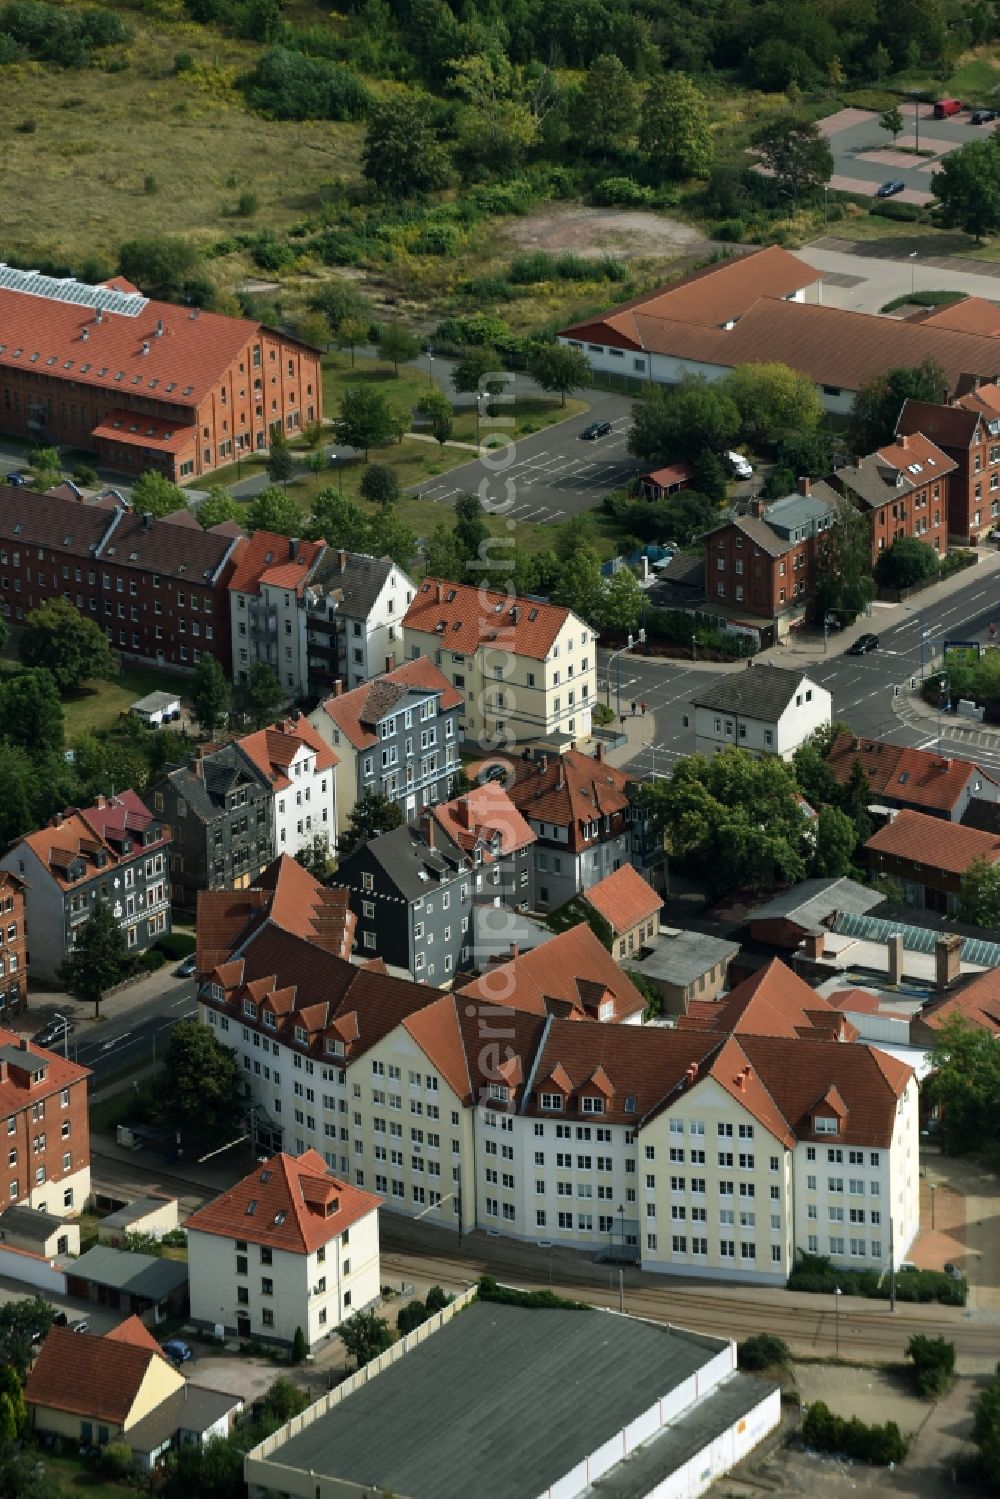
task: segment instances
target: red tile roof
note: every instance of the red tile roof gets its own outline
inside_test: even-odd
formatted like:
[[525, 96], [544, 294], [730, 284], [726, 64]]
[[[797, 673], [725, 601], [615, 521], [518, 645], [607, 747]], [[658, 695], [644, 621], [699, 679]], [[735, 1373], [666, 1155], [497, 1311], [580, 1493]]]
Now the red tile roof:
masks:
[[656, 485], [665, 488], [677, 484], [687, 483], [691, 480], [693, 471], [690, 465], [685, 462], [680, 462], [651, 471], [645, 472], [639, 475], [640, 481]]
[[311, 1254], [363, 1218], [379, 1209], [380, 1198], [335, 1178], [317, 1151], [309, 1149], [297, 1158], [281, 1152], [258, 1166], [239, 1182], [186, 1219], [185, 1230], [239, 1239], [291, 1253]]
[[[914, 1075], [912, 1069], [875, 1047], [861, 1043], [845, 1044], [835, 1040], [817, 1040], [804, 1044], [796, 1039], [743, 1035], [738, 1042], [755, 1074], [798, 1139], [821, 1139], [831, 1144], [890, 1146], [895, 1126], [897, 1101]], [[842, 1127], [837, 1137], [817, 1136], [813, 1126], [814, 1114], [834, 1088], [844, 1111]], [[829, 1103], [819, 1112], [830, 1113]]]
[[[289, 538], [264, 531], [257, 531], [242, 543], [235, 556], [235, 569], [230, 578], [228, 588], [231, 593], [256, 593], [262, 575], [271, 569], [292, 562], [293, 543]], [[307, 564], [306, 572], [322, 555], [326, 546], [325, 542], [309, 542], [299, 541], [296, 550], [296, 558]], [[305, 579], [304, 571], [301, 582]]]
[[0, 289], [0, 367], [58, 371], [59, 377], [112, 393], [125, 390], [152, 400], [188, 407], [197, 405], [259, 331], [260, 323], [149, 299], [136, 317], [105, 311], [99, 323], [94, 308], [5, 288]]
[[347, 960], [353, 943], [356, 919], [349, 907], [348, 892], [326, 887], [291, 857], [283, 853], [259, 876], [253, 888], [240, 891], [199, 891], [197, 915], [197, 964], [199, 974], [206, 975], [228, 958], [229, 953], [255, 936], [268, 924], [300, 937], [320, 949]]
[[843, 786], [850, 780], [855, 762], [860, 762], [866, 775], [873, 798], [884, 797], [950, 813], [959, 801], [971, 776], [998, 785], [996, 778], [970, 761], [923, 750], [841, 733], [834, 740], [826, 757], [826, 763], [835, 780]]
[[733, 988], [725, 998], [710, 1005], [701, 1005], [696, 1016], [690, 1013], [677, 1019], [678, 1029], [709, 1029], [726, 1034], [812, 1038], [832, 1034], [851, 1040], [857, 1036], [856, 1029], [826, 1000], [779, 959], [775, 959]]
[[328, 697], [321, 706], [323, 710], [356, 749], [368, 748], [378, 742], [376, 725], [410, 689], [438, 693], [440, 710], [449, 710], [463, 703], [462, 695], [443, 675], [436, 665], [426, 656], [422, 656], [341, 695]]
[[35, 1101], [49, 1097], [89, 1077], [90, 1069], [72, 1062], [57, 1052], [26, 1041], [22, 1036], [5, 1029], [0, 1029], [0, 1048], [23, 1051], [27, 1063], [31, 1066], [31, 1059], [43, 1060], [46, 1070], [44, 1082], [36, 1082], [31, 1086], [27, 1075], [10, 1058], [0, 1065], [0, 1117], [9, 1118]]
[[990, 970], [979, 975], [963, 987], [941, 999], [931, 999], [921, 1008], [917, 1019], [933, 1030], [938, 1030], [957, 1015], [969, 1026], [988, 1031], [995, 1036], [1000, 1036], [1000, 970]]
[[483, 863], [493, 863], [492, 843], [495, 836], [499, 839], [497, 857], [505, 857], [513, 851], [533, 844], [537, 837], [498, 782], [490, 782], [462, 796], [430, 808], [430, 815], [450, 840], [468, 854], [480, 845]]
[[569, 618], [577, 618], [566, 608], [522, 598], [511, 599], [507, 592], [493, 592], [474, 585], [460, 584], [428, 577], [417, 591], [403, 620], [404, 630], [438, 636], [446, 649], [471, 655], [483, 644], [496, 645], [516, 655], [543, 661]]
[[198, 429], [190, 423], [171, 421], [162, 417], [151, 417], [144, 414], [122, 410], [114, 410], [105, 419], [92, 429], [91, 438], [112, 441], [119, 444], [134, 445], [159, 451], [175, 452], [198, 439]]
[[907, 399], [904, 403], [896, 425], [896, 433], [910, 433], [919, 431], [944, 448], [967, 449], [974, 443], [979, 425], [979, 414], [963, 408], [961, 404], [947, 405]]
[[339, 762], [338, 757], [306, 718], [301, 715], [294, 720], [281, 720], [266, 728], [237, 740], [238, 748], [270, 782], [275, 792], [288, 789], [293, 783], [287, 771], [296, 756], [304, 747], [315, 754], [317, 772], [321, 772], [332, 768]]
[[865, 845], [875, 867], [879, 867], [878, 856], [888, 856], [920, 864], [931, 871], [963, 875], [975, 861], [984, 860], [991, 864], [1000, 861], [1000, 836], [905, 809], [898, 812], [891, 822], [874, 834]]
[[614, 1022], [621, 1022], [644, 1012], [645, 1000], [587, 924], [582, 922], [532, 950], [490, 969], [460, 991], [463, 999], [474, 998], [535, 1013], [597, 1019], [603, 1003], [612, 1003]]
[[663, 907], [663, 900], [631, 865], [625, 864], [583, 893], [583, 899], [590, 905], [609, 923], [616, 934], [626, 933], [658, 912]]
[[1000, 333], [1000, 305], [981, 297], [971, 296], [954, 304], [933, 309], [925, 315], [914, 320], [929, 325], [947, 328], [954, 330], [996, 336]]
[[[139, 833], [156, 820], [133, 791], [126, 791], [115, 797], [103, 807], [97, 806], [82, 811], [71, 808], [47, 826], [25, 836], [21, 842], [31, 850], [61, 890], [68, 891], [106, 871], [110, 875], [118, 868], [145, 854], [148, 850], [136, 844], [126, 854], [121, 840], [123, 832]], [[171, 841], [170, 827], [161, 823], [161, 835], [151, 847], [161, 849]], [[69, 879], [68, 870], [81, 859], [84, 869], [77, 879]], [[97, 861], [101, 855], [105, 858], [102, 866]]]
[[895, 442], [887, 444], [878, 450], [877, 457], [899, 473], [912, 484], [919, 486], [934, 478], [953, 472], [958, 465], [922, 432], [901, 435]]
[[[512, 775], [506, 784], [507, 793], [526, 820], [547, 822], [579, 832], [582, 825], [603, 816], [626, 811], [630, 805], [628, 791], [637, 781], [629, 772], [577, 750], [569, 750], [557, 755], [542, 755], [533, 760], [518, 759], [511, 762]], [[477, 767], [471, 766], [468, 773], [475, 776]]]
[[90, 1419], [123, 1424], [132, 1408], [151, 1363], [161, 1353], [126, 1341], [75, 1332], [68, 1328], [53, 1326], [48, 1333], [25, 1385], [25, 1399], [29, 1405], [63, 1411]]
[[137, 1315], [132, 1315], [115, 1328], [104, 1334], [106, 1340], [128, 1344], [134, 1347], [162, 1354], [161, 1346]]

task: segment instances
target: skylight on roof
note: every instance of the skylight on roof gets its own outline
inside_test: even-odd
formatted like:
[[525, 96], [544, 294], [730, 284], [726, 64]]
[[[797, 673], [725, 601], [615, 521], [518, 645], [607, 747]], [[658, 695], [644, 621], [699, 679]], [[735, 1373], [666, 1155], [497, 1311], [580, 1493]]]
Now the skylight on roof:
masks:
[[260, 1179], [263, 1185], [270, 1181], [272, 1173], [269, 1169], [265, 1169], [262, 1173]]
[[91, 285], [77, 281], [72, 277], [60, 278], [43, 275], [37, 270], [21, 270], [0, 262], [0, 288], [7, 289], [51, 300], [112, 312], [125, 316], [136, 317], [146, 306], [149, 300], [137, 292], [128, 293], [103, 285]]
[[273, 1222], [275, 1226], [282, 1226], [286, 1220], [287, 1215], [285, 1210], [279, 1210], [275, 1215]]
[[252, 1216], [255, 1214], [257, 1206], [257, 1199], [251, 1199], [248, 1203], [246, 1209], [246, 1216]]

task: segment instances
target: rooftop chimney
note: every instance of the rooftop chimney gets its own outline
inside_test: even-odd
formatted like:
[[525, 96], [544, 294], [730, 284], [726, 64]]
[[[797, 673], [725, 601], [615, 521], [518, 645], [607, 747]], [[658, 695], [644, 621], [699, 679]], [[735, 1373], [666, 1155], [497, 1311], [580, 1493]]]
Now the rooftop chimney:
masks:
[[964, 939], [957, 932], [938, 937], [935, 947], [935, 982], [938, 989], [945, 989], [957, 980], [961, 971], [961, 950]]
[[429, 810], [425, 809], [421, 811], [419, 819], [419, 826], [421, 835], [428, 848], [432, 849], [435, 847], [434, 824], [434, 820]]
[[341, 697], [343, 690], [343, 683], [341, 679], [336, 679], [333, 685], [333, 693], [334, 697]]
[[89, 338], [89, 331], [87, 327], [83, 327], [81, 331], [81, 341], [87, 341]]
[[540, 757], [539, 762], [540, 772], [544, 774], [547, 770], [548, 762], [548, 755], [543, 752]]
[[860, 469], [863, 464], [863, 457], [860, 455], [855, 455], [853, 459], [853, 465], [856, 469]]
[[442, 603], [443, 599], [443, 586], [439, 581], [435, 586], [435, 597], [438, 604]]
[[148, 341], [143, 341], [142, 346], [141, 352], [144, 356], [149, 354], [150, 350], [150, 345]]
[[164, 325], [162, 319], [157, 319], [155, 330], [155, 336], [158, 338], [162, 337], [164, 330]]
[[513, 624], [517, 625], [519, 621], [521, 612], [519, 605], [514, 605], [511, 609], [511, 616]]
[[803, 476], [798, 479], [798, 492], [805, 497], [811, 495], [811, 481], [807, 476]]
[[603, 741], [598, 741], [596, 745], [594, 758], [599, 762], [603, 762], [605, 757], [605, 747]]
[[910, 440], [908, 434], [901, 434], [898, 438], [898, 444], [903, 450], [907, 449]]
[[103, 308], [98, 307], [95, 314], [94, 321], [97, 325], [103, 323]]
[[509, 960], [513, 961], [517, 959], [519, 955], [519, 945], [515, 942], [510, 943]]
[[293, 537], [289, 539], [289, 554], [291, 560], [296, 560], [300, 543], [299, 538]]
[[147, 531], [151, 529], [154, 518], [153, 513], [145, 512], [142, 516], [143, 529]]
[[346, 570], [348, 555], [346, 550], [340, 549], [337, 554], [338, 562], [338, 570], [342, 573]]
[[903, 933], [895, 933], [887, 939], [888, 955], [888, 979], [890, 984], [899, 985], [903, 975], [904, 949]]
[[750, 514], [756, 518], [763, 518], [766, 510], [766, 502], [761, 496], [752, 496], [750, 503]]

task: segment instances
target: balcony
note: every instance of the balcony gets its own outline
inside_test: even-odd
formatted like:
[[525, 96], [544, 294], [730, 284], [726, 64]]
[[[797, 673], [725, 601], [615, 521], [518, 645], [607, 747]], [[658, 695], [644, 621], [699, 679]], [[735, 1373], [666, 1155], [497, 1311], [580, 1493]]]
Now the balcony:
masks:
[[276, 640], [278, 631], [276, 612], [260, 607], [251, 606], [249, 612], [249, 633], [252, 639]]

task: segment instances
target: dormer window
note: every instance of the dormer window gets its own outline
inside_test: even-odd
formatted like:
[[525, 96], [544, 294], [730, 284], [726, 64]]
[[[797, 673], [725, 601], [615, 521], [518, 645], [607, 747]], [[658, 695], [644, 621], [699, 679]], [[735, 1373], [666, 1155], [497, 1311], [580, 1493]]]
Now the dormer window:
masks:
[[816, 1134], [829, 1135], [837, 1134], [839, 1130], [839, 1122], [836, 1117], [817, 1115], [814, 1119], [814, 1130]]
[[213, 982], [210, 986], [210, 996], [213, 1001], [217, 1003], [223, 1003], [225, 999], [225, 992], [220, 984]]
[[563, 1108], [563, 1098], [561, 1094], [555, 1093], [541, 1093], [541, 1108], [546, 1111], [553, 1112], [561, 1112]]
[[268, 1028], [273, 1029], [277, 1029], [277, 1016], [272, 1012], [268, 1011], [264, 1011], [262, 1017], [264, 1025]]
[[333, 1056], [342, 1057], [345, 1055], [345, 1046], [343, 1041], [337, 1038], [329, 1038], [326, 1044], [326, 1051]]
[[495, 1100], [507, 1103], [510, 1096], [508, 1087], [501, 1084], [490, 1082], [488, 1092], [489, 1098]]
[[605, 1110], [605, 1102], [603, 1097], [587, 1095], [581, 1098], [580, 1103], [582, 1113], [589, 1114], [603, 1114]]
[[305, 1028], [296, 1025], [294, 1032], [295, 1041], [301, 1044], [308, 1044], [308, 1033]]
[[250, 1000], [245, 998], [243, 1001], [243, 1014], [248, 1017], [255, 1019], [257, 1015], [257, 1006]]

